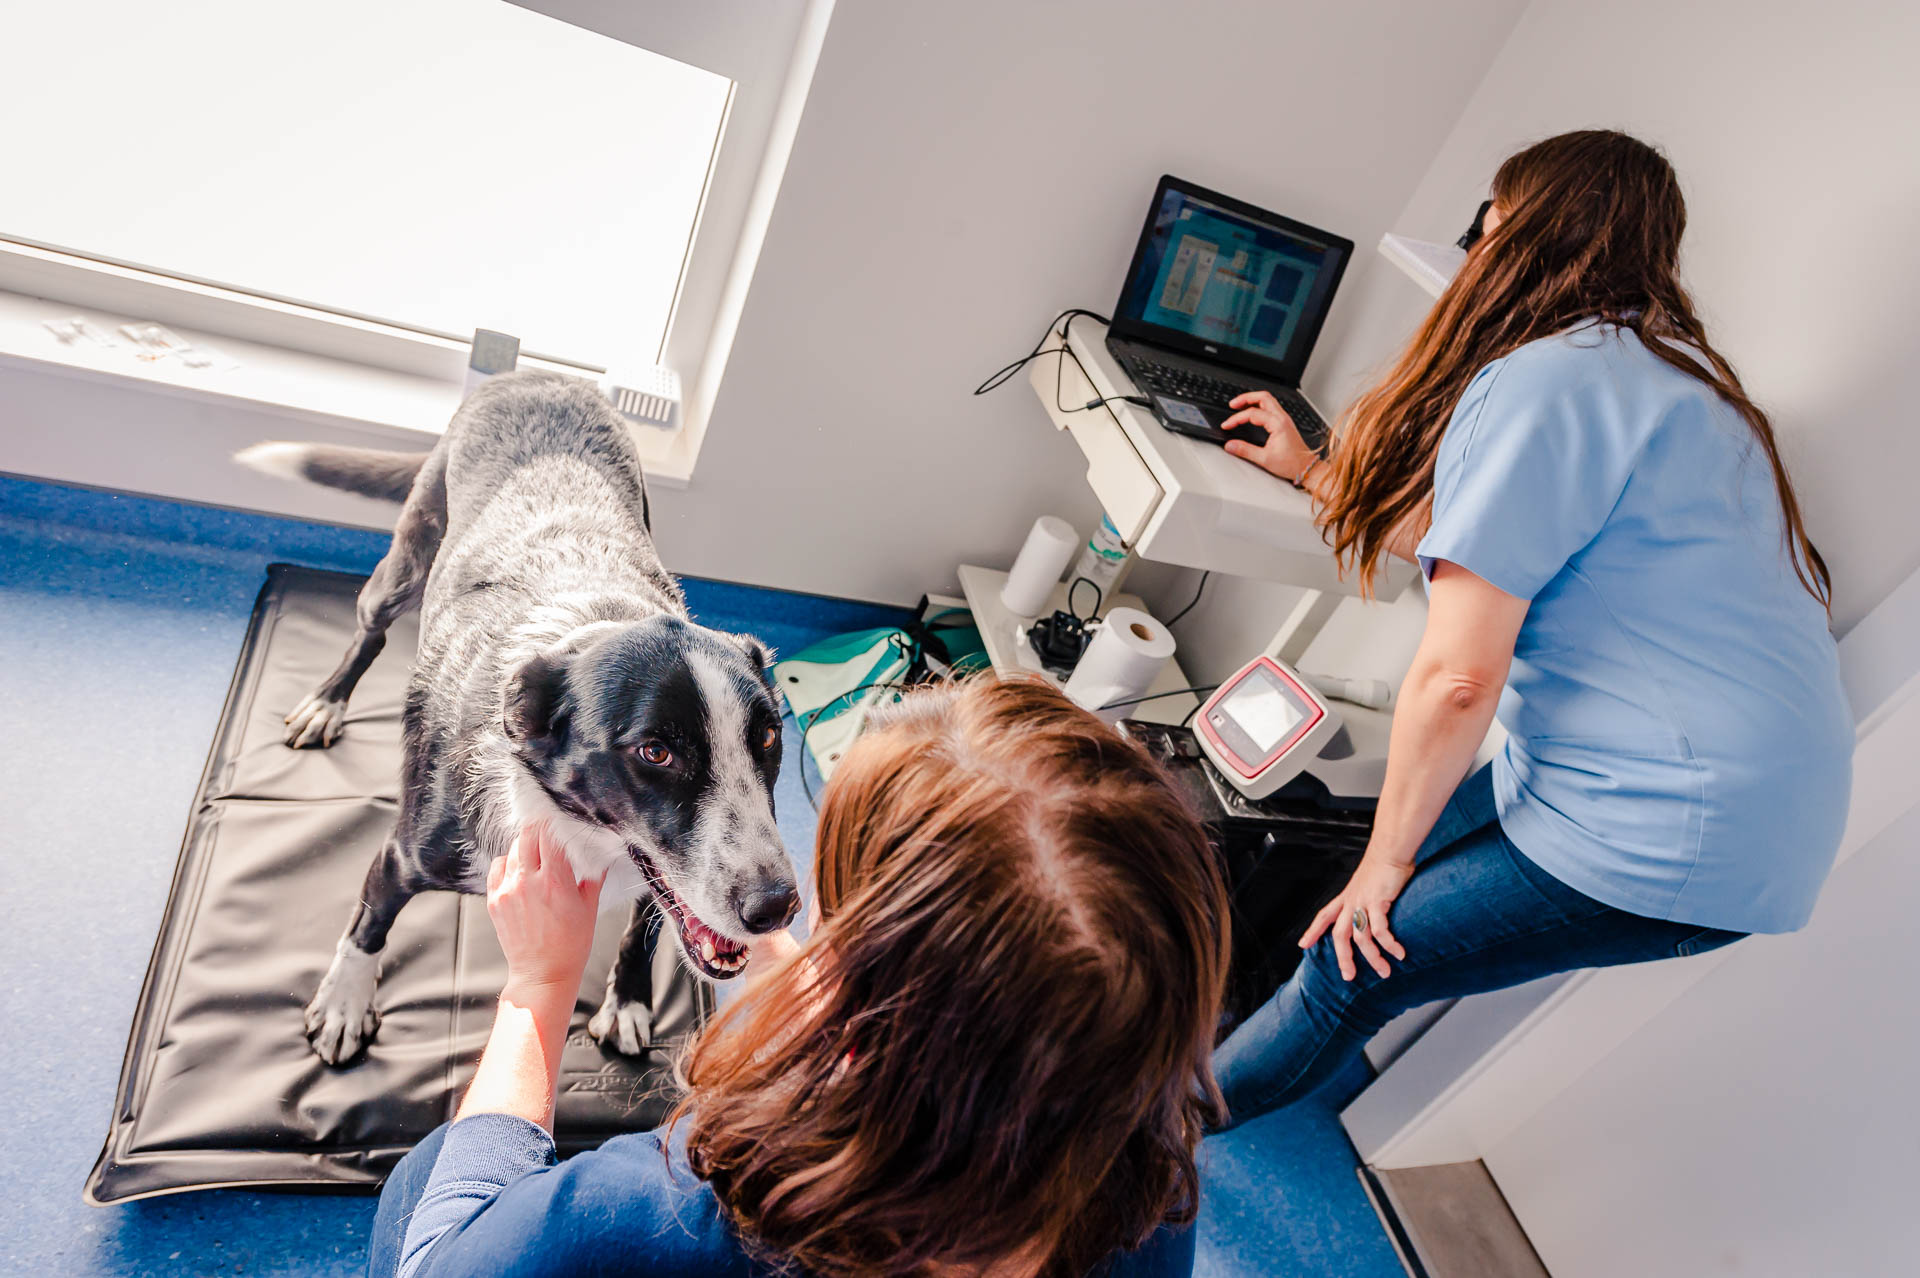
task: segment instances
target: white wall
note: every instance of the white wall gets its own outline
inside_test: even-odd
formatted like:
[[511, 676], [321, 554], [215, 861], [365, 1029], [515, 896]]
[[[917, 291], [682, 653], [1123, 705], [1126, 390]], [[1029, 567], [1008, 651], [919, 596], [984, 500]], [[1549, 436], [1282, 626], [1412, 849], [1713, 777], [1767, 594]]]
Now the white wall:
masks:
[[[1350, 235], [1360, 246], [1310, 376], [1346, 357], [1354, 317], [1383, 268], [1371, 251], [1518, 14], [1523, 0], [1466, 0], [1441, 8], [1403, 0], [1159, 3], [839, 0], [834, 13], [690, 490], [659, 493], [659, 533], [669, 563], [689, 574], [902, 603], [951, 584], [959, 561], [1009, 561], [1032, 518], [1052, 510], [1090, 527], [1097, 515], [1076, 449], [1051, 429], [1021, 382], [979, 401], [967, 394], [984, 374], [1031, 344], [1047, 317], [1066, 305], [1110, 306], [1156, 176], [1170, 170]], [[246, 407], [164, 403], [150, 392], [12, 368], [0, 370], [0, 468], [318, 517], [384, 525], [392, 509], [226, 473], [229, 440], [301, 433], [350, 441], [353, 432], [276, 419]], [[531, 6], [628, 39], [696, 49], [688, 57], [743, 80], [735, 115], [763, 113], [787, 68], [783, 60], [728, 61], [729, 49], [771, 47], [800, 21], [801, 0], [769, 3], [751, 41], [727, 36], [755, 6], [622, 5], [592, 0], [528, 0]], [[1147, 566], [1133, 580], [1149, 597], [1184, 598], [1193, 578]], [[48, 436], [85, 437], [99, 465], [39, 454]]]
[[231, 463], [232, 453], [265, 439], [299, 439], [356, 447], [396, 449], [411, 447], [400, 432], [375, 432], [321, 416], [282, 414], [255, 402], [216, 402], [125, 379], [101, 379], [0, 361], [0, 472], [361, 527], [392, 528], [399, 506], [309, 485], [286, 482]]
[[1053, 3], [839, 0], [691, 488], [659, 494], [658, 532], [668, 562], [683, 572], [902, 603], [951, 584], [957, 562], [1007, 563], [1036, 515], [1054, 510], [1087, 527], [1097, 516], [1077, 449], [1053, 430], [1021, 381], [983, 400], [967, 393], [986, 373], [1032, 345], [1049, 316], [1069, 305], [1110, 308], [1156, 177], [1168, 170], [1351, 236], [1361, 247], [1324, 342], [1336, 349], [1379, 264], [1372, 253], [1519, 10], [1518, 0], [1464, 0], [1444, 6], [1376, 0], [1345, 4], [1057, 0]]

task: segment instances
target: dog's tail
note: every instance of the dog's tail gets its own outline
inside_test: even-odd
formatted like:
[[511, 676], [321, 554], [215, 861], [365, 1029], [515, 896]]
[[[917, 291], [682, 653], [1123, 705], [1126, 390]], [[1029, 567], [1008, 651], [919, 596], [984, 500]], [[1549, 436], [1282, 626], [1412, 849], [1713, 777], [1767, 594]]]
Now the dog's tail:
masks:
[[397, 452], [319, 444], [274, 441], [256, 444], [234, 454], [234, 460], [255, 470], [278, 477], [299, 480], [383, 500], [404, 503], [419, 472], [431, 454], [427, 452]]

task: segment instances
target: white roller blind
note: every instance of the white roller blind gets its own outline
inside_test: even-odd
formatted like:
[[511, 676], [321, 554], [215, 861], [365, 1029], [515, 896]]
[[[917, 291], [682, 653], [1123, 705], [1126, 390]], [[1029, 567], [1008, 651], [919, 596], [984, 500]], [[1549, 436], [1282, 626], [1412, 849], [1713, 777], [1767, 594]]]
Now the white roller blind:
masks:
[[525, 350], [596, 364], [652, 358], [661, 340], [731, 87], [725, 78], [494, 0], [330, 0], [325, 5], [236, 0], [4, 2], [7, 73], [0, 80], [0, 233], [247, 290], [457, 335], [481, 326], [520, 335]]

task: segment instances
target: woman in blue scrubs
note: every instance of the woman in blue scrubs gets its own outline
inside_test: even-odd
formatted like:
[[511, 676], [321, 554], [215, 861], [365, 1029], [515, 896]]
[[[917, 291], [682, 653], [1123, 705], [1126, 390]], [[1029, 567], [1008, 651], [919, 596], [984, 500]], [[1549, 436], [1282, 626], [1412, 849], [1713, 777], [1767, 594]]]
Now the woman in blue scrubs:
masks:
[[[1829, 575], [1808, 537], [1769, 423], [1709, 341], [1676, 272], [1685, 208], [1672, 167], [1655, 149], [1615, 131], [1555, 136], [1509, 158], [1496, 174], [1480, 240], [1397, 364], [1351, 411], [1328, 460], [1310, 453], [1270, 395], [1243, 395], [1236, 418], [1268, 428], [1267, 443], [1227, 448], [1309, 491], [1335, 555], [1366, 584], [1389, 554], [1417, 560], [1428, 582], [1429, 618], [1395, 710], [1387, 773], [1370, 845], [1350, 882], [1309, 926], [1296, 976], [1219, 1048], [1214, 1062], [1235, 1123], [1294, 1101], [1336, 1074], [1391, 1017], [1426, 1002], [1496, 989], [1570, 969], [1700, 954], [1755, 932], [1788, 932], [1804, 925], [1837, 849], [1847, 809], [1854, 734], [1828, 626]], [[1462, 782], [1497, 712], [1509, 735], [1495, 761]]]

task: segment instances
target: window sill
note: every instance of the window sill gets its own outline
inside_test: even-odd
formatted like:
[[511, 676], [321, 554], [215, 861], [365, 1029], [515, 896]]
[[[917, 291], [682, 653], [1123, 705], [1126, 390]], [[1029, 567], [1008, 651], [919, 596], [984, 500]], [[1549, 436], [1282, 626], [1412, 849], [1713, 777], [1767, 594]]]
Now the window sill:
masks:
[[[141, 318], [0, 291], [0, 368], [24, 369], [308, 421], [362, 435], [372, 447], [420, 448], [442, 433], [462, 398], [462, 386], [445, 380], [169, 325], [181, 337], [227, 358], [213, 367], [191, 368], [172, 357], [144, 361], [118, 328]], [[632, 432], [650, 482], [684, 488], [693, 471], [682, 433], [635, 427]], [[118, 343], [112, 347], [97, 346], [84, 338], [65, 344], [45, 327], [45, 321], [79, 317]]]

